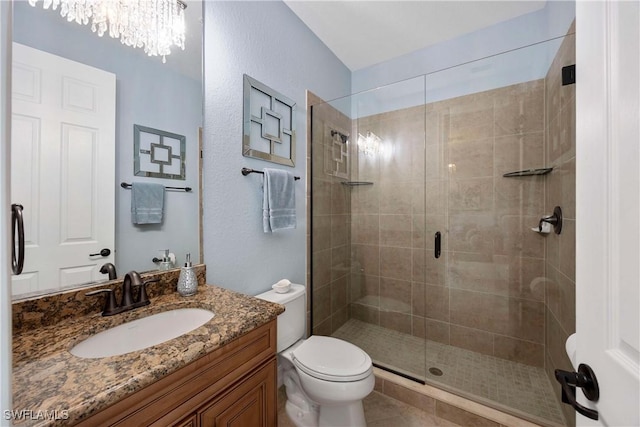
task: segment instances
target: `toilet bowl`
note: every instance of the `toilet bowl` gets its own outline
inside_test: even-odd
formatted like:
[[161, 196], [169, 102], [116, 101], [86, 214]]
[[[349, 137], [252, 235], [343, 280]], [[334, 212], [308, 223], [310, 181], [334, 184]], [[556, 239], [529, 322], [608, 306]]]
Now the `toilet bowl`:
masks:
[[361, 348], [342, 340], [323, 336], [312, 336], [307, 339], [302, 339], [305, 331], [304, 322], [306, 315], [306, 292], [304, 286], [292, 284], [289, 292], [281, 294], [271, 290], [256, 297], [285, 305], [286, 311], [277, 318], [278, 341], [278, 357], [279, 369], [287, 394], [286, 412], [297, 427], [321, 427], [338, 426], [361, 427], [366, 426], [362, 404], [362, 399], [373, 391], [375, 381], [371, 359]]

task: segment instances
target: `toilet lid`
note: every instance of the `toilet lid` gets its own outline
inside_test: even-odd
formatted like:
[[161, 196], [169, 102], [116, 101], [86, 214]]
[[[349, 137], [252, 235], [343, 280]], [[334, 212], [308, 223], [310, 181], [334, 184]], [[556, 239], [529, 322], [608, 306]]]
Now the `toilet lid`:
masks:
[[292, 359], [296, 367], [313, 377], [329, 381], [342, 382], [357, 381], [365, 378], [372, 373], [372, 362], [368, 354], [358, 347], [345, 341], [334, 338], [322, 336], [311, 336], [292, 352]]

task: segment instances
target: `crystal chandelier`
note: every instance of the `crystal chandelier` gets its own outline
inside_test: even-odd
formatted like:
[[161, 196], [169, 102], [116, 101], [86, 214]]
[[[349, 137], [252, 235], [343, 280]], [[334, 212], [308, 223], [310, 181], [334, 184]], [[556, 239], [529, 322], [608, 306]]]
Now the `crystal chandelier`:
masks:
[[365, 136], [358, 134], [357, 144], [358, 150], [366, 155], [370, 156], [374, 156], [382, 152], [382, 148], [381, 144], [382, 142], [381, 138], [372, 132], [367, 131]]
[[[91, 23], [91, 29], [101, 37], [107, 32], [112, 38], [120, 38], [121, 43], [134, 47], [143, 48], [145, 53], [150, 56], [162, 56], [164, 64], [166, 60], [165, 56], [170, 54], [170, 48], [174, 45], [184, 50], [185, 33], [184, 12], [186, 5], [182, 0], [43, 0], [43, 9], [51, 7], [55, 10], [60, 6], [60, 15], [69, 22], [73, 21], [85, 25]], [[28, 0], [32, 6], [36, 6], [39, 0]]]

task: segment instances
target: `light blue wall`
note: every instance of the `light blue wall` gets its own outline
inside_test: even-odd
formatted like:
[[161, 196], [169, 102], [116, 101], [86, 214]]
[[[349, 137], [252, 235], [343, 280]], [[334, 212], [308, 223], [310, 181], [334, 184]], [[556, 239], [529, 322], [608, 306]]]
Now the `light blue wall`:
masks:
[[575, 3], [571, 1], [556, 1], [550, 0], [543, 9], [389, 60], [369, 67], [354, 71], [352, 75], [352, 87], [354, 94], [422, 75], [434, 73], [426, 78], [426, 100], [424, 93], [408, 93], [389, 91], [383, 97], [382, 92], [358, 95], [358, 105], [353, 105], [352, 118], [418, 105], [423, 102], [431, 102], [541, 78], [545, 75], [562, 40], [542, 42], [565, 35], [575, 16]]
[[[186, 252], [198, 254], [198, 127], [202, 126], [202, 86], [200, 82], [171, 70], [157, 58], [153, 61], [132, 48], [122, 46], [119, 41], [106, 36], [101, 38], [91, 33], [89, 27], [67, 22], [59, 16], [59, 11], [43, 10], [40, 2], [35, 9], [25, 1], [14, 2], [14, 41], [116, 74], [117, 84], [116, 143], [116, 245], [116, 267], [120, 276], [133, 269], [143, 271], [158, 268], [150, 260], [159, 254], [158, 249], [170, 248], [183, 263]], [[133, 124], [137, 124], [186, 136], [187, 149], [186, 160], [187, 165], [186, 181], [166, 180], [137, 177], [133, 175]], [[122, 189], [117, 185], [122, 181], [130, 183], [135, 180], [152, 181], [171, 186], [189, 186], [195, 189], [194, 193], [167, 192], [165, 200], [165, 217], [162, 225], [134, 226], [131, 222], [130, 205], [131, 191]]]
[[[351, 93], [350, 72], [308, 28], [281, 1], [255, 2], [205, 2], [204, 84], [205, 92], [204, 141], [204, 254], [207, 267], [207, 282], [253, 295], [265, 290], [281, 278], [287, 278], [294, 282], [305, 283], [306, 269], [306, 236], [307, 226], [305, 200], [306, 178], [306, 102], [305, 93], [307, 89], [327, 100]], [[243, 77], [245, 73], [295, 101], [298, 107], [296, 124], [297, 128], [296, 165], [292, 168], [244, 157], [241, 153], [243, 117]], [[297, 229], [265, 234], [262, 229], [262, 177], [255, 174], [243, 177], [240, 172], [242, 166], [257, 169], [276, 167], [291, 171], [302, 179], [296, 182]]]

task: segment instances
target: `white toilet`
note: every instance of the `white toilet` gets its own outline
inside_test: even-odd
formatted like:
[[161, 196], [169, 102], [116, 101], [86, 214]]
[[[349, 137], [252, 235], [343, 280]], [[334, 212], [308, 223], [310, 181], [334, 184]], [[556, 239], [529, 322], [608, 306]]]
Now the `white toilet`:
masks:
[[306, 312], [306, 291], [303, 285], [292, 284], [288, 293], [277, 293], [273, 290], [257, 295], [257, 298], [285, 305], [286, 311], [277, 318], [277, 343], [279, 376], [285, 384], [287, 396], [286, 412], [297, 427], [366, 427], [362, 401], [373, 390], [375, 381], [370, 356], [358, 347], [345, 341], [325, 336], [312, 336], [304, 341]]

